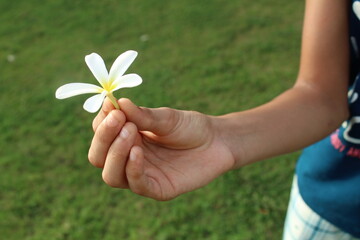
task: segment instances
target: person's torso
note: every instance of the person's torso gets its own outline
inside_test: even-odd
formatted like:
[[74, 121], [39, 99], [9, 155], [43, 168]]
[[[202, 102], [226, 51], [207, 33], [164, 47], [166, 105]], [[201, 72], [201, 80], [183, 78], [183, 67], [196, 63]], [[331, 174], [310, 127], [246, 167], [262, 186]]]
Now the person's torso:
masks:
[[[296, 172], [298, 177], [299, 189], [304, 201], [316, 212], [321, 216], [342, 229], [357, 237], [360, 237], [360, 21], [353, 10], [354, 0], [350, 6], [349, 30], [350, 52], [350, 73], [348, 99], [349, 103], [350, 117], [334, 132], [329, 136], [304, 150], [298, 162]], [[354, 4], [356, 9], [359, 4], [359, 17], [360, 15], [360, 2]]]

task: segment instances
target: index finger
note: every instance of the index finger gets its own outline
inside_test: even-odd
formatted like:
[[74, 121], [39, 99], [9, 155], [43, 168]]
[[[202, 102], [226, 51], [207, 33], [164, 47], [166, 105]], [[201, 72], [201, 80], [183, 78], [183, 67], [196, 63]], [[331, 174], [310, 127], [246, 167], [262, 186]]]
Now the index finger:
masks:
[[92, 123], [92, 126], [94, 131], [94, 133], [100, 124], [113, 109], [115, 109], [113, 105], [109, 99], [107, 97], [104, 101], [104, 102], [101, 109], [97, 115], [94, 119]]

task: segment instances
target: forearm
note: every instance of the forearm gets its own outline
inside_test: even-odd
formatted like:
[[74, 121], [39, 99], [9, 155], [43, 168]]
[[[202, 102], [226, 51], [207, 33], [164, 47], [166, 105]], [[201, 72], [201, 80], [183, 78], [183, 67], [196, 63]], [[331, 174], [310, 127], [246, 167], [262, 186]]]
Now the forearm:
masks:
[[298, 150], [323, 138], [337, 128], [348, 115], [347, 94], [349, 70], [348, 17], [347, 11], [348, 1], [334, 1], [330, 3], [325, 0], [306, 0], [306, 9], [305, 13], [299, 75], [294, 87], [285, 92], [270, 102], [261, 106], [247, 111], [230, 114], [214, 118], [214, 124], [217, 134], [227, 146], [235, 159], [235, 168], [255, 161]]
[[259, 107], [247, 111], [229, 114], [214, 118], [214, 123], [217, 133], [229, 148], [235, 160], [235, 168], [260, 160], [286, 153], [298, 150], [323, 138], [334, 130], [347, 118], [348, 112], [346, 100], [336, 101], [320, 93], [313, 89], [303, 86], [297, 86], [292, 88], [270, 102]]

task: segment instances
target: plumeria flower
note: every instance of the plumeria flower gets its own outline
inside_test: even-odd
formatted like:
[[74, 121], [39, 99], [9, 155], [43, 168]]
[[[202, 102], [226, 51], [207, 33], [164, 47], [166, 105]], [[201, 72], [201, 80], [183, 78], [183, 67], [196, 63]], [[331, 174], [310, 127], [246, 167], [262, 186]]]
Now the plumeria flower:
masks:
[[57, 89], [55, 95], [57, 99], [63, 99], [82, 94], [93, 93], [97, 93], [97, 94], [87, 99], [83, 106], [86, 111], [93, 113], [99, 110], [105, 98], [107, 96], [118, 110], [119, 106], [116, 99], [113, 95], [113, 92], [119, 89], [133, 87], [140, 85], [142, 82], [142, 78], [136, 74], [131, 74], [123, 75], [135, 59], [137, 55], [137, 51], [129, 50], [118, 56], [111, 68], [109, 74], [102, 58], [96, 53], [92, 53], [89, 55], [85, 56], [85, 62], [101, 86], [85, 83], [70, 83], [62, 86]]

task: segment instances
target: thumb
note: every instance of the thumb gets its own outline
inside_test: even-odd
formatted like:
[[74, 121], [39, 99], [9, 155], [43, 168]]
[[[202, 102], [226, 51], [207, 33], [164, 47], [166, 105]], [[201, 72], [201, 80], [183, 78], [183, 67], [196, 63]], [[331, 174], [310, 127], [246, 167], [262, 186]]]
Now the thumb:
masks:
[[121, 98], [118, 102], [119, 102], [120, 108], [124, 113], [128, 121], [133, 122], [137, 126], [140, 131], [149, 131], [159, 136], [163, 136], [167, 135], [175, 130], [180, 124], [182, 122], [183, 116], [182, 112], [174, 109], [164, 107], [160, 108], [151, 108], [139, 107], [134, 104], [131, 100], [125, 98]]

